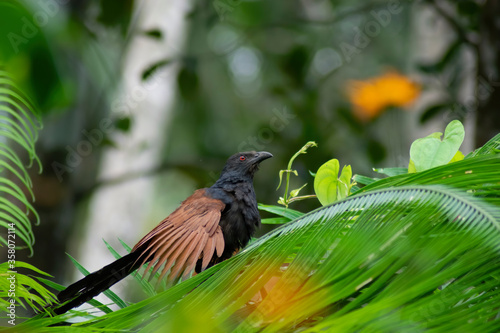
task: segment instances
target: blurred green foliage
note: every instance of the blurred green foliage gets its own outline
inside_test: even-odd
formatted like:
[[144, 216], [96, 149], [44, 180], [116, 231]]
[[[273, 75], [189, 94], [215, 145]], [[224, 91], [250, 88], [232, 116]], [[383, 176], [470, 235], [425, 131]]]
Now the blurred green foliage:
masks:
[[[0, 50], [0, 62], [14, 75], [17, 82], [27, 89], [41, 110], [46, 111], [59, 107], [69, 100], [63, 94], [64, 89], [58, 69], [58, 59], [54, 57], [48, 40], [42, 30], [43, 23], [50, 20], [50, 14], [43, 12], [36, 16], [19, 1], [1, 1], [0, 6]], [[41, 16], [40, 25], [34, 20]], [[52, 12], [52, 17], [57, 13]]]

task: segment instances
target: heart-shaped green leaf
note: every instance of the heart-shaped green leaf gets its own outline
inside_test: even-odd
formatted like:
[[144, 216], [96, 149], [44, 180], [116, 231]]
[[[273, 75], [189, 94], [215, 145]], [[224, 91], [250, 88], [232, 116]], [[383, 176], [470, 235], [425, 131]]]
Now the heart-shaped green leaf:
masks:
[[410, 163], [409, 172], [413, 171], [413, 167], [416, 172], [418, 172], [449, 163], [456, 154], [464, 139], [465, 133], [464, 128], [461, 122], [457, 120], [454, 120], [446, 127], [443, 140], [441, 142], [441, 137], [442, 133], [437, 132], [423, 138], [415, 140], [411, 146], [410, 151]]
[[324, 206], [344, 198], [349, 195], [351, 186], [352, 171], [350, 166], [345, 166], [342, 170], [340, 177], [338, 176], [340, 167], [338, 159], [332, 159], [321, 166], [317, 171], [314, 182], [314, 189], [320, 203]]

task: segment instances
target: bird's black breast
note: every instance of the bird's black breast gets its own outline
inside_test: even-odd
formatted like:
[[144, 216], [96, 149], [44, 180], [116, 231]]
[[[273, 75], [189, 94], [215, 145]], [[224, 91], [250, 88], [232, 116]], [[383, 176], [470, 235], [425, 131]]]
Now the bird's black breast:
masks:
[[208, 193], [224, 202], [226, 206], [221, 215], [220, 225], [223, 233], [225, 245], [224, 251], [221, 257], [217, 259], [217, 263], [229, 258], [237, 251], [247, 245], [250, 239], [253, 235], [256, 229], [260, 224], [260, 216], [258, 211], [255, 193], [252, 184], [245, 183], [241, 183], [236, 186], [224, 189], [209, 189]]

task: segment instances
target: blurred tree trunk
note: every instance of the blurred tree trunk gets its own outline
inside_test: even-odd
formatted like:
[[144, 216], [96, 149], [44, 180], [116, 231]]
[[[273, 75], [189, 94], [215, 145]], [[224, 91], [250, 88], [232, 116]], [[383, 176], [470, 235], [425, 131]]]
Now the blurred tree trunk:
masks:
[[[133, 27], [132, 38], [123, 57], [121, 89], [112, 99], [111, 117], [117, 119], [126, 119], [129, 124], [124, 132], [111, 136], [115, 146], [103, 151], [98, 177], [98, 186], [94, 187], [85, 208], [85, 219], [82, 230], [73, 234], [73, 246], [72, 253], [76, 255], [83, 266], [90, 270], [97, 270], [114, 259], [103, 243], [103, 238], [123, 254], [124, 252], [118, 241], [119, 237], [131, 246], [143, 236], [146, 221], [156, 224], [158, 220], [150, 221], [155, 202], [155, 188], [158, 184], [160, 175], [152, 172], [159, 167], [173, 103], [175, 101], [178, 65], [174, 63], [157, 70], [144, 80], [144, 71], [160, 59], [177, 59], [181, 57], [189, 19], [187, 15], [191, 2], [178, 0], [166, 2], [159, 1], [138, 2], [141, 6], [137, 24]], [[144, 32], [154, 30], [161, 31], [161, 38], [145, 37]], [[126, 284], [122, 284], [117, 288], [124, 288]], [[77, 278], [79, 272], [72, 278]]]

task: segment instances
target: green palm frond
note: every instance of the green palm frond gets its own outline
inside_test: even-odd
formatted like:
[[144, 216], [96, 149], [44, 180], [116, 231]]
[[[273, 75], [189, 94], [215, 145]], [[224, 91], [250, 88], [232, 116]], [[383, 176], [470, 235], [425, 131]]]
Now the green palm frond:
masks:
[[[356, 193], [367, 192], [379, 189], [391, 187], [414, 185], [446, 185], [468, 191], [476, 196], [481, 197], [490, 202], [496, 204], [500, 204], [498, 193], [500, 189], [500, 157], [498, 154], [492, 155], [490, 154], [466, 159], [446, 165], [441, 166], [417, 173], [406, 174], [385, 178], [374, 182], [362, 188]], [[487, 175], [488, 182], [483, 181]]]
[[49, 291], [41, 284], [32, 277], [26, 274], [18, 274], [16, 269], [21, 268], [27, 269], [42, 275], [51, 277], [50, 275], [25, 262], [17, 261], [16, 262], [15, 270], [10, 269], [8, 262], [0, 263], [0, 309], [4, 314], [10, 312], [8, 307], [12, 304], [10, 300], [15, 301], [14, 306], [20, 305], [25, 309], [29, 307], [37, 311], [50, 304], [55, 302], [55, 295]]
[[[487, 328], [498, 313], [500, 282], [497, 275], [500, 270], [498, 241], [500, 233], [499, 213], [496, 208], [464, 192], [431, 186], [416, 186], [382, 190], [362, 194], [311, 213], [256, 242], [242, 254], [155, 297], [104, 317], [92, 323], [92, 327], [125, 329], [144, 325], [133, 321], [139, 318], [151, 320], [144, 329], [151, 332], [168, 328], [178, 330], [194, 313], [202, 317], [187, 327], [203, 331], [207, 328], [225, 331], [290, 331], [309, 328], [316, 330], [336, 328], [340, 331], [352, 331], [361, 329], [386, 331], [393, 324], [401, 330], [435, 328], [444, 331], [466, 327]], [[261, 303], [249, 305], [249, 301], [274, 276], [278, 281]]]
[[500, 133], [499, 133], [491, 139], [485, 144], [481, 147], [468, 154], [465, 158], [470, 158], [482, 155], [493, 154], [499, 153], [500, 151]]
[[[77, 325], [90, 331], [98, 329], [191, 332], [253, 332], [336, 331], [453, 332], [467, 331], [496, 332], [500, 315], [500, 209], [490, 203], [500, 196], [500, 155], [472, 158], [417, 174], [410, 178], [389, 177], [397, 180], [386, 183], [386, 188], [370, 189], [304, 215], [256, 241], [240, 254], [162, 293], [120, 310]], [[454, 187], [434, 184], [451, 179], [457, 180]], [[266, 292], [262, 301], [251, 301], [264, 287]], [[36, 322], [30, 322], [31, 327], [39, 327]]]
[[[33, 103], [22, 92], [6, 72], [0, 70], [0, 227], [6, 229], [0, 236], [0, 246], [4, 247], [7, 260], [0, 265], [0, 311], [8, 314], [14, 307], [21, 306], [25, 309], [29, 307], [35, 310], [39, 310], [55, 301], [55, 296], [31, 276], [18, 272], [18, 268], [25, 269], [44, 275], [50, 276], [30, 264], [17, 260], [16, 250], [24, 248], [28, 248], [33, 253], [34, 237], [30, 217], [31, 213], [35, 218], [35, 223], [39, 223], [39, 217], [31, 203], [34, 199], [31, 180], [26, 168], [37, 162], [41, 171], [41, 164], [35, 152], [35, 143], [38, 137], [38, 131], [41, 127], [40, 117]], [[28, 157], [27, 167], [20, 157], [26, 153]]]
[[[41, 169], [41, 164], [35, 152], [35, 144], [41, 124], [40, 117], [34, 105], [28, 97], [24, 95], [19, 88], [6, 72], [0, 70], [0, 193], [0, 226], [9, 229], [10, 232], [15, 234], [15, 238], [7, 239], [0, 235], [0, 244], [9, 246], [9, 239], [12, 246], [15, 239], [15, 248], [28, 247], [32, 255], [34, 239], [31, 223], [27, 213], [32, 213], [36, 220], [39, 224], [39, 216], [30, 202], [34, 199], [31, 180], [24, 164], [21, 160], [19, 147], [28, 154], [30, 168], [34, 160]], [[26, 192], [32, 196], [29, 200], [26, 196]]]

